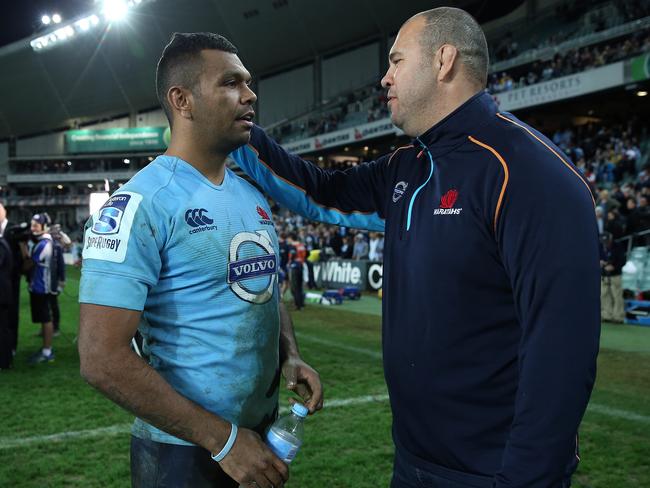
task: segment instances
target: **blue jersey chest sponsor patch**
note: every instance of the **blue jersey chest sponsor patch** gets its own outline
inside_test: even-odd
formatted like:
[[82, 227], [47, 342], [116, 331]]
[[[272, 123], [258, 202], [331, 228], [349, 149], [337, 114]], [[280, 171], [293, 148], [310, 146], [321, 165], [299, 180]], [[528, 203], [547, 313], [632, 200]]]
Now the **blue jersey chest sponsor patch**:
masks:
[[[230, 244], [227, 277], [227, 281], [231, 289], [240, 299], [257, 304], [267, 303], [272, 297], [277, 278], [277, 256], [273, 241], [268, 231], [262, 231], [250, 232], [246, 231], [235, 234]], [[243, 248], [257, 249], [255, 256], [242, 256]]]

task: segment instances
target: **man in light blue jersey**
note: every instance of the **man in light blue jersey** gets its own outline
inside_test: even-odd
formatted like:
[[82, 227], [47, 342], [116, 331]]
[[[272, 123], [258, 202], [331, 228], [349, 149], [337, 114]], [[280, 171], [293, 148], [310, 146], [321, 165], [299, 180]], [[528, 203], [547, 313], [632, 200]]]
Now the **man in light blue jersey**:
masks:
[[[312, 413], [322, 407], [322, 388], [317, 372], [301, 360], [289, 316], [277, 300], [278, 242], [267, 202], [257, 190], [225, 168], [227, 154], [249, 141], [256, 95], [249, 89], [250, 75], [238, 58], [236, 47], [219, 35], [199, 33], [175, 34], [163, 52], [157, 68], [157, 93], [173, 129], [169, 149], [125, 184], [87, 222], [84, 240], [80, 301], [79, 349], [82, 375], [91, 385], [137, 416], [132, 431], [131, 454], [132, 485], [138, 487], [279, 487], [288, 479], [288, 467], [270, 451], [259, 437], [277, 416], [280, 370], [285, 376], [288, 386], [301, 396]], [[148, 364], [131, 351], [128, 344], [137, 329], [142, 333]]]

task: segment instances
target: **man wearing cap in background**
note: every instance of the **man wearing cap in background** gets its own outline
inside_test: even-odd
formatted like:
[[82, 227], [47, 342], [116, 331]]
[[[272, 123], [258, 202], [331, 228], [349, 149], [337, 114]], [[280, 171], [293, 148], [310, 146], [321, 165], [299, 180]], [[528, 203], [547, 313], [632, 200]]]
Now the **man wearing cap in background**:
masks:
[[29, 271], [29, 288], [32, 323], [42, 323], [43, 347], [29, 358], [30, 365], [54, 361], [54, 353], [52, 348], [53, 326], [49, 296], [51, 291], [51, 266], [53, 251], [53, 241], [49, 233], [50, 219], [46, 212], [33, 215], [31, 222], [31, 231], [33, 236], [34, 244], [30, 253], [25, 242], [20, 243], [27, 270]]

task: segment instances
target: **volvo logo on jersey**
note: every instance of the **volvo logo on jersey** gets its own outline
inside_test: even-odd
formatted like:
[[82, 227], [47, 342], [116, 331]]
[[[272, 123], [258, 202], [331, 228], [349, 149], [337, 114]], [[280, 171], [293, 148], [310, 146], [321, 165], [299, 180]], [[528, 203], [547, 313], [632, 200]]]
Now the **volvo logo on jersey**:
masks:
[[273, 244], [268, 231], [258, 231], [256, 232], [241, 232], [235, 235], [230, 243], [227, 280], [232, 291], [240, 298], [248, 302], [259, 304], [267, 303], [271, 298], [277, 278], [277, 258]]
[[207, 215], [207, 210], [203, 208], [198, 209], [190, 209], [186, 210], [184, 217], [187, 224], [194, 229], [189, 231], [189, 234], [194, 234], [217, 229], [217, 225], [211, 225], [215, 222]]
[[104, 205], [100, 210], [98, 219], [94, 223], [92, 230], [93, 233], [103, 235], [119, 233], [120, 224], [126, 207], [132, 195], [124, 194], [112, 196]]
[[454, 208], [459, 194], [458, 190], [454, 189], [450, 189], [441, 197], [440, 201], [439, 208], [434, 209], [434, 215], [457, 215], [462, 212], [462, 208]]

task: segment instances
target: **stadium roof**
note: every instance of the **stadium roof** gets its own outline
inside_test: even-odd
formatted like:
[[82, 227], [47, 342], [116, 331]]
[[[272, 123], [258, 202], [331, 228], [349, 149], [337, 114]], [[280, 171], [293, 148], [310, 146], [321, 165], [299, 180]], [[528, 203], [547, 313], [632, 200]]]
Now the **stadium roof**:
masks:
[[[324, 55], [382, 35], [396, 32], [404, 20], [414, 13], [449, 2], [426, 0], [412, 0], [405, 2], [390, 0], [299, 0], [277, 0], [261, 2], [254, 0], [156, 0], [137, 6], [123, 23], [104, 24], [48, 49], [33, 51], [28, 38], [0, 48], [0, 89], [3, 95], [0, 105], [0, 140], [13, 136], [24, 136], [72, 126], [77, 123], [148, 109], [157, 105], [154, 89], [154, 73], [157, 60], [172, 32], [208, 31], [221, 33], [237, 44], [242, 59], [254, 76], [268, 74], [281, 68], [311, 60], [317, 55]], [[453, 3], [475, 13], [482, 3], [476, 0], [461, 0]]]

